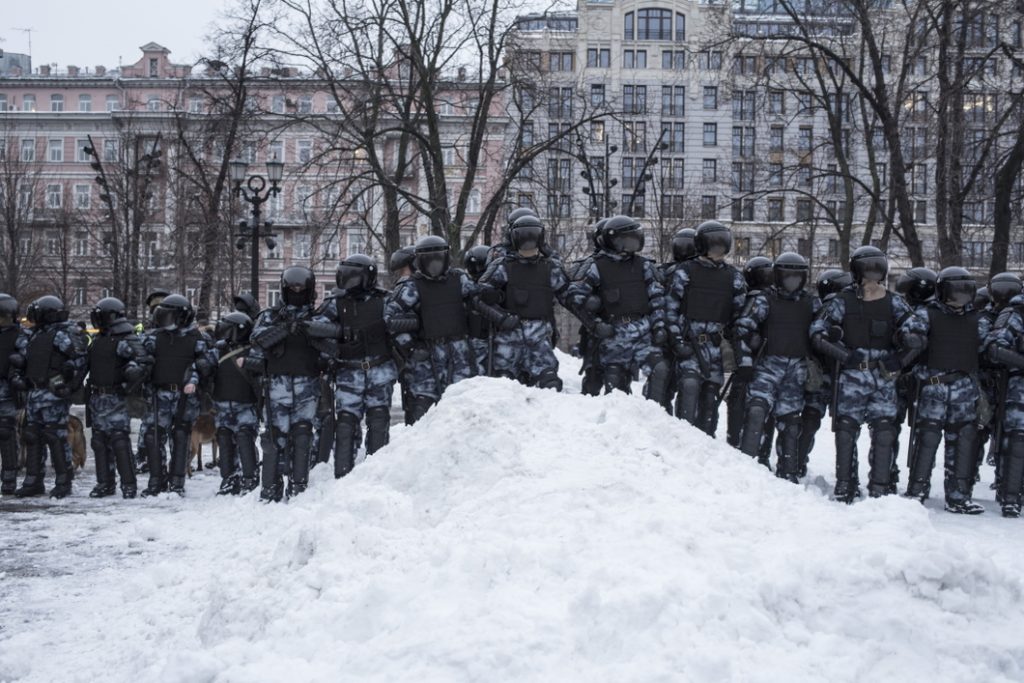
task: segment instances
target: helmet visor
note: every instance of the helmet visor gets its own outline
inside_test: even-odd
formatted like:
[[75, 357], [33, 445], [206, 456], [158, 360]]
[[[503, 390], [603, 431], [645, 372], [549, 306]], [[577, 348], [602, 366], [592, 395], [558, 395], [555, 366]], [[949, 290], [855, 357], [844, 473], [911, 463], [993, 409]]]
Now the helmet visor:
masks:
[[971, 280], [956, 280], [954, 281], [948, 281], [943, 283], [943, 298], [944, 302], [952, 306], [961, 307], [965, 306], [969, 303], [973, 302], [977, 289], [975, 281]]
[[854, 265], [858, 278], [862, 282], [881, 282], [885, 279], [888, 269], [888, 265], [887, 260], [883, 257], [868, 257], [856, 261]]
[[175, 329], [178, 325], [179, 312], [177, 309], [158, 305], [154, 311], [153, 316], [153, 323], [155, 327], [165, 329]]
[[718, 230], [707, 233], [704, 238], [707, 247], [707, 255], [714, 258], [720, 258], [725, 256], [731, 250], [732, 238], [731, 232], [724, 230]]
[[1001, 281], [999, 282], [991, 282], [989, 285], [989, 294], [991, 299], [1000, 306], [1005, 306], [1013, 297], [1018, 295], [1022, 292], [1022, 288], [1018, 283], [1010, 281]]
[[782, 290], [789, 293], [793, 293], [803, 289], [806, 283], [807, 276], [807, 272], [803, 270], [780, 270], [775, 273], [775, 281], [777, 286]]
[[433, 278], [437, 278], [443, 275], [448, 269], [448, 262], [449, 256], [447, 250], [443, 251], [438, 251], [422, 253], [417, 256], [418, 265], [418, 269], [428, 277]]
[[336, 283], [339, 288], [345, 290], [353, 290], [362, 288], [364, 283], [364, 268], [361, 266], [342, 263], [339, 267], [336, 274]]
[[639, 252], [643, 249], [644, 243], [644, 236], [641, 228], [633, 228], [622, 231], [618, 231], [608, 237], [608, 241], [614, 251], [621, 253], [626, 253], [630, 254]]
[[540, 248], [540, 246], [543, 235], [543, 228], [538, 226], [521, 226], [512, 228], [511, 237], [512, 245], [518, 251], [528, 251]]

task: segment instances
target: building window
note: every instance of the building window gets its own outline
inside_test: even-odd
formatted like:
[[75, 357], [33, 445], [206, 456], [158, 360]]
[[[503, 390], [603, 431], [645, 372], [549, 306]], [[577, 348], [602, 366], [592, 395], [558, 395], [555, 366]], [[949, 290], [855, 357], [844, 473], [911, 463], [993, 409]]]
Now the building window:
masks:
[[734, 245], [733, 252], [737, 257], [746, 258], [750, 257], [751, 239], [748, 237], [734, 237]]
[[672, 51], [668, 50], [662, 52], [662, 69], [667, 70], [685, 70], [687, 61], [685, 51], [679, 50]]
[[51, 112], [64, 112], [64, 96], [61, 94], [52, 94], [50, 100], [51, 98]]
[[148, 111], [153, 111], [153, 112], [161, 110], [161, 103], [159, 95], [150, 95], [147, 101], [146, 107]]
[[785, 91], [773, 90], [768, 93], [768, 113], [776, 115], [785, 115]]
[[54, 209], [58, 209], [62, 208], [62, 201], [63, 197], [62, 186], [59, 184], [48, 184], [46, 187], [46, 202], [47, 208]]
[[717, 159], [702, 159], [702, 181], [706, 183], [712, 183], [717, 182]]
[[596, 107], [602, 107], [605, 103], [605, 84], [591, 84], [590, 89], [590, 94], [591, 106]]
[[809, 126], [802, 126], [799, 128], [798, 147], [799, 151], [803, 152], [807, 152], [811, 151], [813, 140], [813, 128]]
[[756, 96], [755, 91], [738, 91], [734, 92], [732, 97], [733, 119], [743, 121], [746, 120], [753, 121], [754, 119]]
[[810, 221], [812, 217], [812, 207], [811, 200], [807, 199], [798, 199], [796, 202], [796, 220], [799, 222], [803, 222]]
[[77, 184], [74, 186], [75, 206], [76, 209], [89, 209], [91, 204], [91, 196], [92, 186], [89, 184]]
[[36, 111], [36, 100], [35, 95], [27, 94], [22, 96], [22, 110], [26, 112], [32, 112]]
[[754, 163], [733, 162], [732, 167], [732, 187], [734, 192], [752, 192], [754, 189]]
[[298, 104], [298, 113], [303, 114], [307, 114], [312, 113], [312, 95], [304, 95], [299, 97]]
[[294, 235], [292, 248], [293, 258], [306, 260], [310, 258], [311, 252], [311, 236], [307, 233], [295, 233]]
[[63, 162], [64, 158], [64, 143], [63, 139], [52, 139], [48, 141], [48, 161], [53, 162]]
[[530, 146], [534, 144], [535, 137], [534, 134], [534, 127], [532, 122], [527, 122], [522, 124], [521, 128], [522, 144], [524, 146]]
[[701, 219], [713, 219], [717, 217], [717, 198], [712, 195], [704, 195], [701, 199]]
[[610, 48], [588, 48], [587, 53], [587, 66], [594, 68], [610, 68]]
[[684, 185], [685, 160], [681, 158], [665, 159], [661, 161], [662, 175], [662, 184], [664, 189], [677, 190], [683, 189]]
[[642, 85], [623, 85], [623, 108], [625, 113], [630, 114], [642, 114], [646, 112], [646, 86]]
[[784, 145], [784, 126], [772, 126], [769, 130], [769, 150], [772, 152], [782, 152]]
[[7, 95], [3, 93], [0, 93], [0, 112], [4, 112], [8, 111], [8, 104]]
[[739, 221], [749, 222], [754, 220], [754, 200], [750, 199], [743, 199], [735, 198], [732, 204], [732, 220]]
[[606, 134], [604, 121], [593, 121], [590, 126], [590, 141], [596, 143], [604, 143]]
[[76, 162], [87, 163], [91, 161], [91, 156], [85, 152], [85, 148], [89, 145], [88, 139], [76, 139]]
[[784, 200], [781, 198], [769, 198], [767, 201], [768, 212], [767, 219], [770, 222], [782, 222], [784, 219]]
[[275, 141], [269, 144], [269, 149], [270, 159], [275, 160], [284, 161], [285, 158], [284, 153], [284, 141]]
[[715, 110], [718, 106], [718, 90], [717, 86], [703, 86], [703, 109], [708, 110]]
[[551, 52], [549, 55], [549, 70], [553, 72], [561, 71], [562, 72], [571, 72], [574, 68], [574, 52]]
[[914, 164], [910, 166], [911, 176], [911, 181], [912, 193], [920, 195], [927, 193], [927, 164]]
[[623, 68], [630, 69], [643, 69], [647, 67], [647, 52], [644, 50], [625, 50], [624, 53], [623, 64]]
[[86, 233], [76, 233], [76, 234], [72, 243], [72, 254], [77, 257], [81, 257], [88, 256], [88, 237]]
[[78, 110], [81, 112], [92, 112], [92, 99], [91, 95], [87, 94], [80, 94], [78, 100], [79, 105]]
[[627, 121], [623, 123], [623, 151], [629, 153], [642, 152], [646, 152], [646, 122], [636, 121]]
[[636, 35], [638, 40], [673, 40], [672, 26], [673, 13], [666, 9], [642, 9], [637, 11], [637, 31]]
[[624, 40], [633, 40], [635, 35], [634, 28], [634, 19], [635, 15], [634, 12], [629, 12], [624, 15]]
[[188, 104], [189, 113], [195, 114], [199, 114], [203, 113], [203, 99], [200, 97], [190, 97], [189, 100], [189, 106]]
[[699, 68], [707, 70], [719, 70], [722, 66], [722, 57], [723, 53], [720, 51], [704, 51], [698, 54], [698, 64]]
[[103, 161], [112, 162], [117, 161], [118, 155], [118, 141], [113, 139], [108, 139], [103, 141]]
[[557, 119], [571, 119], [573, 108], [573, 88], [549, 88], [548, 95], [548, 114], [550, 118]]
[[678, 122], [662, 122], [663, 144], [668, 144], [668, 152], [676, 154], [680, 154], [684, 152], [685, 136], [685, 124]]
[[733, 127], [732, 134], [733, 155], [740, 157], [753, 157], [755, 152], [755, 128], [751, 127]]
[[927, 201], [923, 200], [917, 200], [915, 203], [915, 222], [919, 224], [923, 224], [927, 222]]
[[662, 86], [662, 103], [661, 112], [663, 117], [681, 117], [685, 116], [685, 86]]
[[272, 287], [268, 287], [267, 296], [267, 306], [271, 308], [275, 307], [279, 304], [281, 295], [280, 289], [276, 289]]
[[20, 158], [22, 162], [35, 162], [35, 149], [36, 145], [34, 137], [31, 139], [23, 139], [21, 142], [21, 151]]
[[296, 145], [297, 161], [304, 164], [310, 162], [312, 157], [312, 140], [298, 140]]
[[106, 107], [106, 111], [110, 112], [115, 111], [120, 109], [120, 101], [118, 95], [107, 95], [105, 99]]
[[717, 146], [717, 123], [703, 123], [703, 146], [707, 147], [712, 146]]

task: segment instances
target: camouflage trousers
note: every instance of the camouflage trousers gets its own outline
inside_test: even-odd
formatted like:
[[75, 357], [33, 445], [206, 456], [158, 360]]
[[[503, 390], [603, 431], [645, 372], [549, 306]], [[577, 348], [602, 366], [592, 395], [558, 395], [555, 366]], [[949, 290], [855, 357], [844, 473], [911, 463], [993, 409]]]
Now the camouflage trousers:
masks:
[[258, 427], [257, 409], [255, 404], [229, 401], [214, 401], [214, 421], [218, 430], [225, 429], [232, 432], [247, 429], [255, 433]]
[[479, 369], [479, 374], [483, 375], [487, 374], [489, 350], [490, 345], [488, 339], [483, 339], [474, 337], [470, 337], [470, 341]]
[[[150, 395], [150, 409], [143, 418], [140, 430], [139, 443], [145, 444], [150, 431], [156, 428], [157, 446], [161, 460], [166, 461], [166, 444], [173, 428], [177, 426], [180, 431], [189, 432], [200, 410], [199, 394], [187, 395], [179, 391], [161, 389]], [[144, 451], [142, 456], [149, 456]]]
[[960, 425], [973, 421], [977, 418], [977, 404], [979, 392], [973, 378], [966, 376], [948, 384], [922, 384], [916, 406], [916, 420], [927, 420], [943, 425]]
[[475, 354], [467, 337], [459, 339], [428, 343], [430, 358], [422, 362], [413, 362], [406, 366], [409, 372], [409, 386], [411, 394], [437, 401], [448, 386], [479, 374], [479, 368]]
[[93, 430], [105, 432], [121, 432], [128, 433], [130, 429], [130, 419], [127, 408], [125, 396], [116, 394], [92, 394], [89, 399], [88, 409], [90, 425]]
[[[395, 384], [398, 378], [398, 371], [393, 361], [389, 361], [370, 367], [339, 367], [335, 373], [335, 408], [338, 413], [347, 413], [361, 419], [368, 409], [381, 407], [390, 408]], [[367, 359], [372, 363], [374, 359]]]
[[70, 409], [70, 400], [60, 398], [45, 389], [31, 389], [27, 395], [25, 410], [27, 425], [35, 425], [47, 433], [55, 435], [61, 441], [67, 467], [71, 467], [72, 459], [70, 447], [67, 441], [67, 426]]
[[[696, 341], [691, 344], [695, 352], [689, 357], [677, 359], [675, 368], [677, 381], [681, 381], [687, 375], [700, 377], [705, 381], [720, 385], [724, 384], [724, 365], [722, 351], [720, 345], [708, 341], [704, 343]], [[707, 377], [701, 369], [701, 362], [706, 363]], [[697, 354], [701, 354], [703, 361], [699, 360]]]
[[661, 353], [652, 343], [650, 320], [645, 317], [638, 320], [627, 321], [614, 324], [614, 331], [612, 336], [599, 341], [597, 351], [598, 364], [604, 367], [615, 365], [625, 368], [630, 372], [634, 372], [641, 368], [650, 370], [653, 358], [660, 357]]
[[495, 337], [493, 366], [495, 375], [524, 380], [533, 385], [540, 376], [557, 376], [558, 364], [551, 344], [552, 330], [550, 322], [543, 320], [523, 320], [520, 326], [513, 330], [497, 332]]
[[778, 417], [802, 413], [805, 402], [805, 393], [804, 388], [807, 378], [807, 361], [803, 358], [791, 358], [780, 356], [767, 356], [761, 360], [755, 368], [754, 373], [747, 390], [747, 401], [758, 399], [767, 404], [768, 412]]
[[863, 370], [854, 368], [841, 370], [839, 377], [837, 415], [849, 418], [858, 424], [870, 423], [883, 419], [895, 421], [897, 410], [896, 385], [894, 380], [883, 376], [882, 371], [878, 369]]
[[1024, 376], [1011, 375], [1008, 380], [1006, 394], [1003, 423], [1003, 430], [1006, 435], [1015, 431], [1024, 433]]
[[[283, 475], [291, 471], [289, 459], [291, 451], [288, 436], [293, 426], [302, 423], [309, 424], [311, 430], [317, 426], [317, 411], [320, 392], [320, 377], [282, 375], [273, 375], [266, 379], [269, 383], [269, 402], [265, 405], [266, 419], [265, 423], [272, 428], [270, 437], [276, 448], [278, 474]], [[294, 456], [309, 458], [310, 452]]]

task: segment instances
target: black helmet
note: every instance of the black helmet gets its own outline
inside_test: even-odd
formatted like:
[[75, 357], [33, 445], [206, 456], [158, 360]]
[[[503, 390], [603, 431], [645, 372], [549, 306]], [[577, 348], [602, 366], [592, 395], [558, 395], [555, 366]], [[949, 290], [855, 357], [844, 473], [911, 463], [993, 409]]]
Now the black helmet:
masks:
[[93, 327], [101, 331], [108, 331], [115, 322], [126, 319], [126, 307], [122, 301], [113, 297], [100, 299], [90, 313], [90, 321]]
[[907, 299], [912, 305], [917, 306], [924, 304], [934, 296], [937, 277], [935, 271], [924, 267], [916, 267], [908, 270], [899, 277], [896, 284], [896, 291]]
[[448, 271], [450, 264], [450, 251], [447, 243], [442, 237], [431, 235], [422, 238], [415, 244], [415, 269], [424, 276], [434, 279], [444, 276]]
[[1016, 296], [1022, 293], [1024, 289], [1024, 284], [1019, 276], [1009, 272], [1003, 272], [992, 277], [987, 288], [982, 288], [987, 290], [991, 299], [995, 306], [1001, 309], [1007, 305]]
[[990, 291], [988, 287], [982, 287], [977, 289], [974, 300], [974, 305], [975, 309], [980, 310], [987, 307], [991, 302]]
[[486, 268], [491, 247], [484, 245], [477, 245], [466, 251], [463, 256], [463, 267], [475, 281], [483, 274]]
[[6, 319], [9, 321], [4, 324], [11, 324], [17, 322], [19, 310], [19, 305], [16, 299], [8, 294], [4, 293], [0, 293], [0, 319]]
[[413, 266], [415, 255], [415, 251], [413, 246], [404, 246], [392, 253], [389, 260], [389, 272], [393, 273], [404, 268]]
[[936, 284], [936, 295], [941, 302], [958, 307], [962, 307], [973, 302], [977, 288], [975, 278], [965, 269], [958, 266], [950, 266], [940, 271]]
[[260, 311], [259, 305], [254, 297], [251, 293], [246, 292], [237, 294], [233, 297], [233, 305], [235, 310], [243, 313], [253, 320]]
[[852, 277], [850, 273], [837, 269], [827, 269], [820, 274], [817, 281], [818, 298], [824, 299], [841, 291], [853, 283]]
[[609, 218], [602, 218], [595, 223], [593, 227], [592, 238], [593, 247], [599, 250], [604, 248], [604, 230]]
[[543, 223], [535, 216], [521, 216], [509, 227], [509, 237], [512, 248], [517, 251], [538, 249], [544, 244], [544, 230]]
[[806, 259], [797, 253], [791, 252], [785, 252], [775, 259], [772, 270], [775, 286], [781, 291], [793, 293], [803, 289], [806, 285], [809, 269]]
[[879, 248], [872, 246], [861, 246], [854, 251], [850, 259], [850, 271], [856, 284], [861, 284], [865, 281], [869, 281], [883, 283], [888, 271], [888, 262], [885, 254]]
[[245, 343], [248, 339], [251, 333], [253, 326], [253, 320], [243, 312], [239, 311], [233, 311], [222, 317], [216, 324], [214, 332], [216, 339], [226, 341], [232, 344], [238, 344]]
[[312, 305], [316, 298], [316, 282], [314, 272], [305, 266], [291, 266], [282, 273], [281, 280], [281, 294], [283, 302], [287, 305], [297, 306]]
[[68, 318], [68, 312], [65, 307], [63, 302], [57, 297], [52, 295], [37, 298], [27, 309], [27, 319], [34, 325], [42, 327], [47, 325], [66, 321]]
[[172, 293], [168, 291], [160, 288], [152, 290], [147, 296], [146, 301], [147, 308], [152, 311], [163, 299]]
[[341, 261], [336, 270], [336, 283], [338, 288], [348, 291], [357, 291], [367, 292], [376, 287], [377, 275], [377, 267], [375, 261], [365, 254], [352, 254]]
[[153, 314], [153, 322], [156, 327], [169, 330], [185, 328], [193, 322], [195, 313], [192, 306], [186, 297], [179, 294], [172, 294], [165, 297], [155, 308]]
[[693, 259], [696, 255], [696, 249], [694, 243], [696, 232], [693, 228], [683, 228], [676, 232], [672, 240], [672, 248], [673, 260], [678, 263]]
[[510, 228], [520, 218], [528, 216], [537, 217], [536, 211], [528, 207], [519, 207], [510, 212], [507, 218], [507, 226]]
[[603, 244], [614, 253], [625, 254], [634, 254], [642, 251], [644, 244], [643, 227], [634, 219], [625, 215], [619, 215], [608, 218], [601, 233]]
[[748, 260], [743, 269], [743, 273], [749, 291], [760, 291], [769, 287], [773, 281], [772, 260], [763, 256], [757, 256]]
[[732, 239], [731, 231], [723, 224], [714, 220], [708, 220], [698, 226], [695, 237], [695, 247], [698, 254], [702, 256], [707, 256], [713, 252], [720, 252], [722, 257], [731, 251]]

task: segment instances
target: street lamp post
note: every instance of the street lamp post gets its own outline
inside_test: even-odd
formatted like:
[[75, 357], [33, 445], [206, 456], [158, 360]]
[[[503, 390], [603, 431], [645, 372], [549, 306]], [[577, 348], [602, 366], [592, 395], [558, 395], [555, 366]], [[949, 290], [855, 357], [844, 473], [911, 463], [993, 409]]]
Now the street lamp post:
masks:
[[245, 249], [247, 239], [252, 241], [250, 294], [259, 302], [259, 241], [262, 236], [269, 250], [276, 246], [275, 235], [269, 231], [274, 226], [272, 221], [262, 221], [262, 205], [281, 191], [280, 184], [283, 177], [283, 163], [275, 159], [268, 161], [266, 177], [256, 174], [248, 176], [248, 163], [242, 160], [234, 160], [229, 163], [230, 178], [234, 186], [234, 193], [243, 200], [251, 205], [251, 224], [243, 219], [238, 226], [243, 230], [236, 242], [236, 249]]

